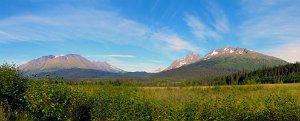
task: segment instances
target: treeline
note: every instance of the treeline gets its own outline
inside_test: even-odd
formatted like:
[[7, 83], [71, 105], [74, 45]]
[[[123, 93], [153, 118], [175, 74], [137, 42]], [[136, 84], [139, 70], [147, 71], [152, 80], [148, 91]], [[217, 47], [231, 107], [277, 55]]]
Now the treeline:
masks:
[[300, 82], [300, 63], [297, 62], [295, 63], [280, 66], [272, 67], [264, 67], [264, 68], [249, 72], [243, 71], [231, 74], [221, 77], [222, 81], [229, 85], [242, 84], [254, 84], [259, 83], [263, 84], [268, 83], [295, 83]]

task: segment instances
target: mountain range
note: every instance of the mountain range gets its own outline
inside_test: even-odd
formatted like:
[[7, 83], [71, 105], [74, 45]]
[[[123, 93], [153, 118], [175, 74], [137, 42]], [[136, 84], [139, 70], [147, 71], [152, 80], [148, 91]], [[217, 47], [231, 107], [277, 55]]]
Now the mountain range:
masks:
[[248, 71], [260, 68], [287, 64], [287, 62], [278, 58], [266, 55], [253, 51], [242, 48], [234, 48], [228, 47], [214, 50], [203, 57], [201, 57], [196, 53], [190, 53], [182, 59], [178, 59], [174, 61], [166, 68], [161, 68], [155, 71], [157, 73], [135, 72], [127, 72], [112, 65], [106, 62], [93, 62], [79, 55], [72, 54], [57, 56], [50, 55], [41, 57], [37, 59], [32, 60], [18, 67], [26, 74], [37, 74], [42, 76], [47, 75], [58, 76], [62, 76], [68, 78], [93, 78], [112, 77], [116, 78], [131, 77], [146, 77], [161, 78], [184, 79], [188, 79], [203, 78], [211, 76], [216, 76], [230, 73], [242, 70]]
[[[265, 67], [269, 67], [288, 64], [288, 62], [278, 58], [266, 55], [253, 51], [242, 48], [234, 48], [229, 47], [225, 48], [222, 48], [214, 50], [202, 58], [194, 54], [190, 54], [183, 59], [179, 61], [174, 61], [173, 64], [165, 70], [161, 72], [154, 75], [154, 77], [160, 77], [178, 79], [188, 79], [201, 78], [213, 76], [217, 76], [226, 74], [243, 70], [249, 71]], [[186, 58], [195, 58], [195, 60], [190, 61]], [[172, 69], [168, 69], [168, 68], [176, 67]], [[176, 64], [174, 62], [181, 62]], [[189, 56], [194, 55], [194, 57]]]

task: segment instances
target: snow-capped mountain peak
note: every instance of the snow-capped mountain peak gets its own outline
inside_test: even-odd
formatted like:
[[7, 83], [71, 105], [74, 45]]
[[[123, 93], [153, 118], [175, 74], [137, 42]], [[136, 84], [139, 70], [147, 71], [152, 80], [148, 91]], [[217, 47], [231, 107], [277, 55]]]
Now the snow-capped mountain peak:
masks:
[[190, 53], [185, 57], [182, 59], [177, 59], [174, 61], [173, 62], [170, 66], [165, 69], [164, 70], [164, 71], [173, 69], [181, 67], [188, 64], [194, 63], [202, 59], [201, 58], [199, 55], [200, 54], [195, 53], [191, 52], [193, 53]]
[[239, 48], [225, 47], [227, 48], [223, 48], [215, 50], [214, 50], [210, 53], [208, 54], [203, 58], [208, 59], [209, 59], [213, 57], [219, 56], [230, 55], [240, 55], [245, 54], [250, 52], [254, 52], [255, 51], [251, 51], [243, 48]]
[[219, 54], [220, 53], [215, 50], [210, 54], [211, 56]]

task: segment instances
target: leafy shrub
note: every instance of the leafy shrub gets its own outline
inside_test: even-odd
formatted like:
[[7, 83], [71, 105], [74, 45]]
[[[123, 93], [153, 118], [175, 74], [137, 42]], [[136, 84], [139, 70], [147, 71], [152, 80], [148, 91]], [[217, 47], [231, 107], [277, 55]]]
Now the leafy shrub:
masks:
[[25, 98], [26, 99], [28, 103], [27, 107], [28, 107], [30, 113], [32, 113], [34, 121], [35, 120], [67, 120], [71, 119], [70, 114], [72, 109], [71, 108], [71, 100], [76, 98], [72, 95], [72, 93], [70, 89], [69, 89], [67, 85], [61, 82], [54, 83], [50, 83], [48, 80], [42, 79], [36, 79], [30, 83], [30, 85], [26, 93]]
[[25, 102], [24, 95], [27, 88], [27, 79], [22, 77], [22, 74], [17, 69], [14, 65], [11, 65], [5, 64], [0, 66], [0, 101], [2, 105], [3, 110], [6, 112], [8, 118], [13, 118], [13, 116], [12, 115], [18, 111], [23, 110], [26, 108], [26, 104]]
[[88, 94], [81, 92], [76, 91], [78, 90], [73, 90], [72, 92], [74, 96], [72, 100], [71, 98], [71, 109], [70, 118], [74, 121], [87, 121], [91, 120], [90, 112], [91, 112], [92, 101], [91, 97], [87, 95]]

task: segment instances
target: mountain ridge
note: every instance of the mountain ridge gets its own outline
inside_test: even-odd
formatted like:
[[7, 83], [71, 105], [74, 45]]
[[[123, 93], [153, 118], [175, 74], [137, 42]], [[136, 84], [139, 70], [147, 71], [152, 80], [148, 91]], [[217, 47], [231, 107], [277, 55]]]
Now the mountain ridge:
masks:
[[39, 57], [41, 58], [34, 59], [26, 63], [19, 66], [19, 69], [25, 72], [26, 73], [33, 73], [48, 72], [55, 71], [63, 69], [79, 68], [84, 69], [91, 69], [110, 72], [115, 72], [119, 73], [126, 72], [105, 62], [93, 62], [79, 55], [75, 54], [68, 54], [66, 55], [61, 55], [57, 56], [51, 55], [45, 56]]
[[163, 71], [154, 75], [154, 77], [174, 78], [179, 79], [190, 79], [207, 77], [212, 76], [217, 76], [234, 72], [241, 70], [252, 70], [261, 68], [265, 66], [269, 67], [272, 66], [283, 65], [289, 63], [283, 60], [272, 56], [264, 55], [264, 54], [242, 48], [235, 48], [227, 47], [225, 48], [216, 49], [209, 53], [205, 56], [197, 61], [196, 62], [184, 65], [178, 68], [170, 69], [172, 70]]

